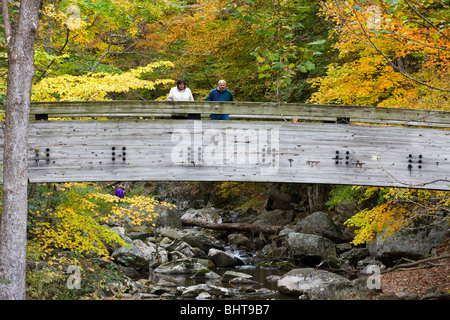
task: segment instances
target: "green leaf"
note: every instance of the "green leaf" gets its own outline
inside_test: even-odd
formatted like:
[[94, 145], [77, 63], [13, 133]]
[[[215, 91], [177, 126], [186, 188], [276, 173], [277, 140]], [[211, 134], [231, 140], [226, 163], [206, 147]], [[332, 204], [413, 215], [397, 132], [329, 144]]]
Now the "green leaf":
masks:
[[326, 42], [326, 40], [319, 40], [315, 41], [307, 44], [310, 45], [315, 45], [322, 44]]
[[272, 67], [272, 70], [277, 71], [278, 71], [286, 67], [286, 65], [280, 62], [275, 62]]
[[272, 61], [275, 61], [279, 59], [279, 54], [274, 53], [270, 55], [269, 55], [268, 59]]
[[399, 3], [399, 0], [386, 0], [387, 3], [391, 5], [395, 5]]
[[307, 70], [311, 70], [315, 69], [315, 64], [310, 61], [307, 61], [305, 64], [305, 68], [306, 66]]

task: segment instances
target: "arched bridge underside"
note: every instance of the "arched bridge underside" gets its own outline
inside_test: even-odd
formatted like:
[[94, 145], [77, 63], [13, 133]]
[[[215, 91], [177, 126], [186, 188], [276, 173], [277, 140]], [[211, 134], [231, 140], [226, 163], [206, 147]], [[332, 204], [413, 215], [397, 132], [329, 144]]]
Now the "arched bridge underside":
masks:
[[[450, 112], [347, 106], [239, 102], [177, 102], [131, 101], [102, 101], [98, 102], [33, 102], [31, 109], [31, 118], [44, 120], [30, 120], [28, 169], [30, 183], [90, 181], [241, 181], [338, 184], [405, 187], [450, 190]], [[203, 117], [198, 120], [173, 120], [170, 115], [200, 113]], [[210, 113], [230, 113], [230, 121], [209, 121]], [[0, 137], [0, 153], [3, 160], [3, 128]]]

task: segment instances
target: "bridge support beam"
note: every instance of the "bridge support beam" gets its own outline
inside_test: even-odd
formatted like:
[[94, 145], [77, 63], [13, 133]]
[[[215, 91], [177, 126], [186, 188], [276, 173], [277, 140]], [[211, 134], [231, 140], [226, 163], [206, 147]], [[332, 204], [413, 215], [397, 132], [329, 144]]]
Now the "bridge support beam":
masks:
[[358, 125], [346, 124], [269, 121], [151, 120], [93, 120], [89, 121], [36, 121], [30, 125], [29, 152], [29, 178], [31, 182], [118, 181], [245, 181], [391, 186], [449, 190], [450, 180], [450, 134], [447, 130], [402, 127]]

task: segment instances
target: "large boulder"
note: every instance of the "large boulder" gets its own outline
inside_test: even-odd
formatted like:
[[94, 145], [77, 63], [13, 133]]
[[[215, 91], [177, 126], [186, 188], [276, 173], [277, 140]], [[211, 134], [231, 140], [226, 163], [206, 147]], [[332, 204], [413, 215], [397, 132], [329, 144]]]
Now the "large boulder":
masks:
[[209, 259], [213, 262], [216, 267], [231, 267], [239, 265], [243, 265], [244, 263], [241, 259], [235, 256], [225, 252], [224, 251], [212, 248], [208, 252], [208, 259]]
[[360, 281], [351, 281], [339, 275], [327, 271], [310, 268], [303, 268], [301, 269], [294, 269], [285, 274], [282, 278], [277, 281], [277, 285], [280, 293], [287, 295], [294, 295], [304, 300], [347, 300], [358, 299], [362, 295], [366, 296], [374, 294], [376, 292], [371, 292], [367, 289], [364, 289], [364, 282]]
[[388, 235], [383, 239], [379, 234], [376, 239], [367, 245], [370, 255], [374, 258], [380, 261], [387, 266], [391, 266], [397, 262], [400, 258], [419, 259], [428, 254], [429, 254], [431, 249], [446, 240], [449, 233], [449, 229], [445, 220], [445, 218], [436, 224], [431, 224], [425, 228], [415, 229], [411, 230], [407, 229], [402, 230], [392, 235]]
[[180, 214], [177, 210], [164, 208], [164, 209], [155, 208], [155, 210], [158, 215], [156, 218], [156, 221], [152, 222], [152, 226], [154, 222], [157, 228], [162, 228], [167, 227], [175, 229], [180, 229], [182, 228], [182, 224]]
[[327, 238], [333, 241], [338, 242], [342, 241], [343, 237], [342, 231], [334, 224], [331, 216], [329, 213], [318, 211], [306, 217], [299, 222], [295, 225], [295, 230], [302, 233], [319, 235]]
[[118, 247], [120, 248], [115, 249], [111, 256], [114, 259], [119, 263], [126, 266], [131, 267], [138, 269], [148, 270], [148, 268], [153, 268], [159, 265], [168, 261], [168, 255], [165, 249], [150, 242], [144, 243], [141, 239], [136, 239], [132, 241], [127, 241], [128, 246]]
[[318, 235], [301, 233], [296, 232], [292, 232], [287, 235], [286, 239], [287, 245], [291, 253], [296, 257], [301, 259], [301, 262], [307, 265], [314, 265], [324, 260], [334, 263], [337, 259], [336, 254], [336, 248], [335, 243], [327, 238]]
[[295, 211], [291, 210], [286, 211], [286, 210], [277, 209], [275, 210], [269, 211], [263, 210], [263, 212], [259, 215], [257, 220], [253, 223], [257, 225], [279, 226], [283, 226], [288, 224], [292, 222], [294, 218], [294, 212]]
[[206, 253], [212, 248], [218, 249], [222, 249], [223, 245], [219, 241], [208, 236], [202, 232], [193, 230], [192, 232], [183, 235], [175, 239], [168, 250], [172, 250], [170, 248], [178, 246], [179, 243], [184, 242], [188, 243], [192, 247], [200, 249]]
[[121, 247], [115, 250], [114, 251], [111, 256], [114, 260], [121, 264], [126, 266], [131, 267], [138, 269], [148, 269], [149, 262], [151, 258], [148, 254], [141, 251], [136, 245], [132, 244], [132, 245]]
[[186, 210], [184, 214], [182, 215], [181, 220], [194, 219], [199, 219], [203, 221], [215, 223], [220, 223], [222, 222], [222, 218], [220, 214], [221, 210], [216, 209], [212, 207], [204, 207], [206, 208], [196, 209], [191, 208], [187, 210]]

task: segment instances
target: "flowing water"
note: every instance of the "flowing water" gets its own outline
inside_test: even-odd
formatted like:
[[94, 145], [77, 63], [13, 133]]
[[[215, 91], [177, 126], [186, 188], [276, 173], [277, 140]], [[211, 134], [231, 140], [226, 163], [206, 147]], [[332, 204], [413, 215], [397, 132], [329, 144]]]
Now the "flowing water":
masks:
[[232, 299], [246, 300], [247, 299], [257, 300], [280, 299], [297, 299], [297, 297], [291, 297], [279, 294], [277, 286], [277, 279], [285, 274], [288, 270], [273, 269], [256, 267], [257, 262], [252, 255], [244, 250], [240, 250], [232, 246], [225, 249], [227, 253], [232, 254], [240, 258], [245, 263], [243, 265], [231, 268], [220, 268], [210, 269], [221, 277], [227, 271], [233, 271], [247, 274], [252, 276], [251, 280], [257, 282], [257, 284], [235, 284], [224, 282], [220, 282], [217, 280], [193, 279], [191, 274], [172, 274], [168, 275], [151, 273], [148, 279], [160, 286], [175, 287], [187, 287], [207, 283], [229, 289], [233, 294]]
[[192, 275], [182, 274], [177, 275], [173, 274], [168, 275], [158, 274], [150, 274], [149, 279], [161, 286], [174, 287], [187, 287], [197, 285], [203, 283], [207, 283], [229, 289], [233, 293], [233, 297], [229, 299], [237, 299], [244, 300], [249, 299], [256, 300], [279, 299], [291, 299], [292, 297], [279, 294], [277, 289], [276, 280], [270, 280], [272, 277], [281, 276], [285, 274], [288, 270], [273, 270], [258, 268], [249, 265], [232, 268], [219, 268], [211, 270], [221, 276], [227, 271], [234, 271], [251, 275], [253, 281], [257, 282], [257, 284], [232, 284], [215, 280], [193, 279]]

